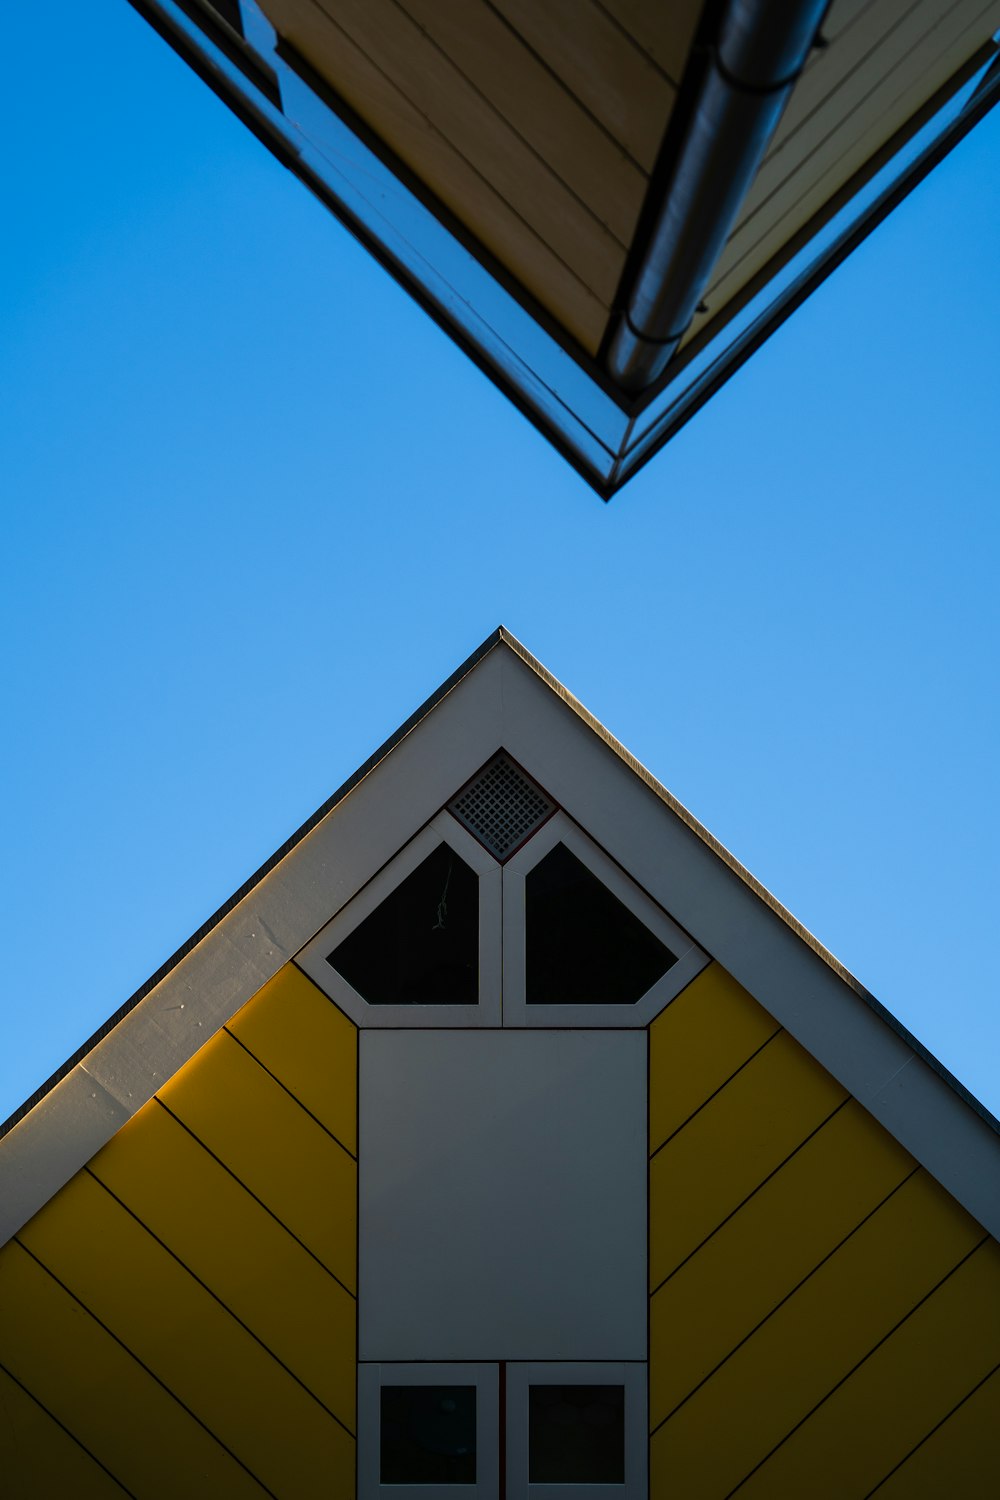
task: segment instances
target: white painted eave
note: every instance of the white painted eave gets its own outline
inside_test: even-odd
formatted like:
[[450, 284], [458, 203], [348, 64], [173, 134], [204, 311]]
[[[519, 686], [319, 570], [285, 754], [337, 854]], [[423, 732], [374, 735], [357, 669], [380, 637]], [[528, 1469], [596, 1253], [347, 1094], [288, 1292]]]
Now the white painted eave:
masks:
[[805, 929], [508, 632], [500, 628], [457, 672], [119, 1014], [8, 1126], [0, 1144], [0, 1244], [6, 1241], [136, 1113], [444, 804], [501, 745], [711, 956], [715, 958], [996, 1237], [1000, 1238], [1000, 1139], [997, 1124]]

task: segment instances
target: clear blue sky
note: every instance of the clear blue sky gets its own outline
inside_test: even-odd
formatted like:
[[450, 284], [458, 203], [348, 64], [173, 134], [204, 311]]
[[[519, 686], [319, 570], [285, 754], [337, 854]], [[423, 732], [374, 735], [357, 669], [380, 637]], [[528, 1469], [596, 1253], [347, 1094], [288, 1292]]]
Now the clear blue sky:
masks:
[[0, 236], [2, 548], [4, 917], [0, 1118], [16, 1106], [117, 1007], [499, 622], [507, 624], [987, 1105], [1000, 1112], [1000, 1015], [997, 1003], [997, 336], [1000, 320], [1000, 111], [996, 112], [611, 505], [607, 508], [121, 0], [58, 4], [13, 8], [6, 21], [4, 234]]

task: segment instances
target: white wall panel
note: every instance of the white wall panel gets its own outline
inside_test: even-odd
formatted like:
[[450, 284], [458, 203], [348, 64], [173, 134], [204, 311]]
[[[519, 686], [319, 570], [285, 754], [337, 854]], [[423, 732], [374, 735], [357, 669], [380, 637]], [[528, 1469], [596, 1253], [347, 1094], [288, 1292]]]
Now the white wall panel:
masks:
[[641, 1360], [646, 1358], [646, 1037], [645, 1031], [367, 1030], [360, 1035], [359, 1234], [359, 1355], [362, 1360]]

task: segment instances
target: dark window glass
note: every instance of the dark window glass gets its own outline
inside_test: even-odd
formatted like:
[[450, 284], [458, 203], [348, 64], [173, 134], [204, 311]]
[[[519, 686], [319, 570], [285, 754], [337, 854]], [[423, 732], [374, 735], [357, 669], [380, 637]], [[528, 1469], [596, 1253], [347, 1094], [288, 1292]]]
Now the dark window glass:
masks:
[[475, 873], [444, 843], [425, 859], [329, 956], [328, 961], [369, 1004], [475, 1004], [478, 1000], [478, 880]]
[[472, 1386], [384, 1386], [381, 1390], [380, 1427], [380, 1483], [385, 1484], [473, 1484], [476, 1479], [476, 1388]]
[[572, 1385], [532, 1385], [529, 1389], [529, 1483], [623, 1484], [625, 1476], [624, 1386]]
[[675, 955], [566, 847], [559, 843], [526, 876], [526, 999], [528, 1004], [634, 1004], [676, 961]]

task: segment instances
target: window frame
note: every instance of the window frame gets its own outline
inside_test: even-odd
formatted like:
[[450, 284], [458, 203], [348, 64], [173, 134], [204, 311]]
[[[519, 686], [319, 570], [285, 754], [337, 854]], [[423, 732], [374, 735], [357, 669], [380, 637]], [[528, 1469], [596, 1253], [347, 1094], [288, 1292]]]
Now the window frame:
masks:
[[[494, 1500], [499, 1488], [499, 1366], [495, 1363], [384, 1363], [364, 1362], [358, 1366], [358, 1500], [478, 1500]], [[381, 1480], [381, 1391], [384, 1386], [434, 1386], [438, 1385], [473, 1385], [476, 1389], [476, 1481], [471, 1484], [383, 1484]]]
[[[557, 811], [503, 867], [503, 1026], [554, 1029], [645, 1027], [709, 963], [709, 956], [565, 812]], [[526, 1004], [526, 915], [525, 884], [527, 875], [561, 842], [678, 958], [662, 977], [633, 1004]]]
[[[513, 1362], [506, 1365], [506, 1458], [507, 1500], [646, 1500], [648, 1465], [647, 1402], [647, 1366], [645, 1362], [606, 1362], [584, 1363], [546, 1362]], [[623, 1484], [529, 1482], [529, 1386], [545, 1384], [574, 1385], [623, 1385], [625, 1393], [625, 1476]]]
[[[495, 1027], [501, 1025], [501, 867], [493, 857], [448, 811], [441, 811], [357, 892], [296, 956], [295, 963], [360, 1027], [403, 1028], [454, 1027]], [[454, 1005], [370, 1004], [328, 961], [329, 955], [443, 842], [476, 873], [479, 885], [479, 1003]]]

